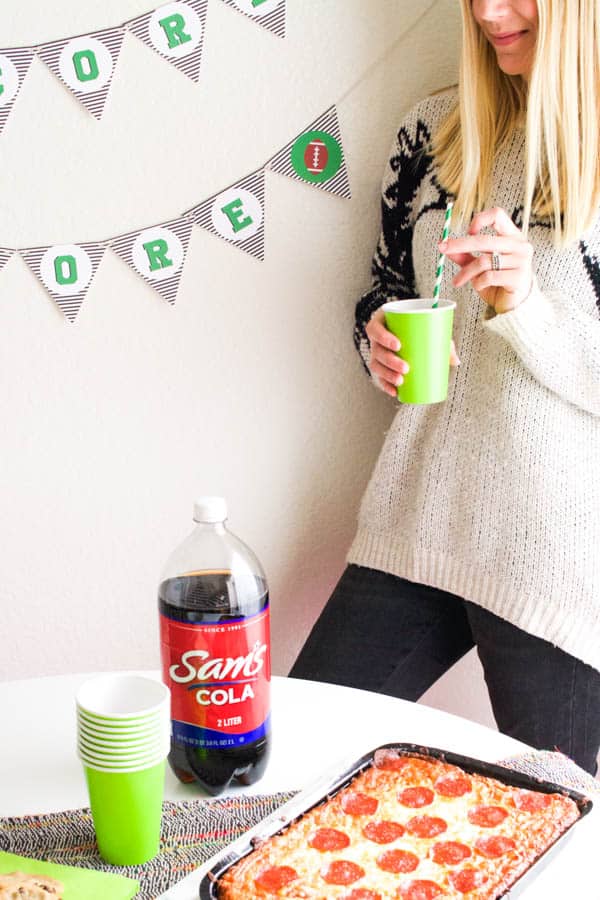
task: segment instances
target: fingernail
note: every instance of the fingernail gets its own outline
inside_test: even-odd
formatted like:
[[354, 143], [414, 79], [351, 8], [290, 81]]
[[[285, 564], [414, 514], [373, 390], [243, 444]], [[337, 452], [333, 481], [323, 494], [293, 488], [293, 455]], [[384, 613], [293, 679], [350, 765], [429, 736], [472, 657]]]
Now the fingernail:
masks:
[[443, 251], [447, 248], [448, 244], [448, 242], [446, 241], [442, 241], [438, 243], [438, 248], [442, 251]]
[[403, 368], [403, 373], [406, 374], [410, 371], [410, 367], [409, 364], [405, 362]]
[[397, 386], [401, 385], [402, 384], [404, 380], [402, 376], [403, 375], [398, 375], [393, 383]]

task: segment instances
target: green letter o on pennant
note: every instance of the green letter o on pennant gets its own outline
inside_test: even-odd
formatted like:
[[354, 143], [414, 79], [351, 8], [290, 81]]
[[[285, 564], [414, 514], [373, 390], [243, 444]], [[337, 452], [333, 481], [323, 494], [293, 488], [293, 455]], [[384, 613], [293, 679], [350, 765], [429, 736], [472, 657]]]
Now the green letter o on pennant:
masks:
[[342, 165], [343, 158], [340, 144], [331, 134], [321, 131], [311, 131], [300, 136], [293, 145], [290, 158], [294, 170], [301, 179], [311, 183], [324, 183], [336, 175]]
[[75, 257], [71, 255], [64, 255], [55, 257], [54, 264], [54, 271], [57, 284], [62, 286], [75, 284], [78, 279], [77, 263]]
[[[80, 82], [85, 82], [94, 80], [98, 78], [99, 72], [96, 56], [92, 49], [79, 51], [75, 52], [72, 58], [75, 71], [77, 77]], [[84, 59], [87, 63], [88, 71], [85, 71], [83, 64]]]

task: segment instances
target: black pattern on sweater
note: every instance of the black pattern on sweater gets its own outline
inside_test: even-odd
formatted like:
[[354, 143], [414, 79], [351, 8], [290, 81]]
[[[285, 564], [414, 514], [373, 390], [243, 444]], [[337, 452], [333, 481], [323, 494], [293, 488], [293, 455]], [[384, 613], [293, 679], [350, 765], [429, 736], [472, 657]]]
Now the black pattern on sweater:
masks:
[[579, 245], [586, 271], [593, 287], [596, 299], [596, 303], [600, 312], [600, 261], [596, 255], [591, 252], [586, 242], [582, 240]]
[[[372, 287], [358, 302], [355, 312], [354, 342], [358, 350], [366, 337], [365, 328], [373, 313], [388, 299], [407, 299], [416, 296], [415, 277], [412, 256], [412, 240], [415, 205], [419, 188], [433, 168], [433, 159], [429, 152], [431, 141], [431, 133], [426, 123], [418, 119], [414, 141], [406, 127], [400, 128], [397, 137], [396, 153], [391, 157], [389, 165], [394, 177], [383, 191], [381, 210], [382, 230], [372, 263]], [[439, 192], [439, 198], [418, 211], [418, 218], [432, 209], [445, 209], [448, 197], [433, 175], [432, 180]]]

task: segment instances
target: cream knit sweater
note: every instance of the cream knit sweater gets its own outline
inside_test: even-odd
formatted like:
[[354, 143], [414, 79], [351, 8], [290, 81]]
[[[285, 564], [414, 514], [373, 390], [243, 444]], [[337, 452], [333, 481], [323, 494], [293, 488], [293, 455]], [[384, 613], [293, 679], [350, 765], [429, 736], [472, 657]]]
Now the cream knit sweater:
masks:
[[[553, 248], [550, 231], [542, 222], [530, 226], [537, 283], [530, 297], [512, 312], [496, 316], [470, 287], [455, 289], [450, 282], [456, 267], [447, 262], [441, 294], [457, 302], [454, 337], [462, 365], [451, 373], [448, 401], [430, 406], [399, 406], [361, 505], [357, 532], [347, 561], [443, 589], [478, 604], [532, 634], [537, 635], [600, 670], [600, 322], [600, 219], [580, 242], [561, 252]], [[373, 311], [388, 299], [432, 295], [447, 197], [439, 184], [427, 149], [432, 134], [457, 100], [453, 91], [424, 100], [404, 119], [383, 183], [382, 232], [373, 263], [373, 287], [358, 304], [355, 340], [366, 365], [370, 348], [363, 329]], [[502, 206], [519, 225], [522, 211], [524, 133], [516, 132], [509, 147], [496, 161], [491, 206]]]

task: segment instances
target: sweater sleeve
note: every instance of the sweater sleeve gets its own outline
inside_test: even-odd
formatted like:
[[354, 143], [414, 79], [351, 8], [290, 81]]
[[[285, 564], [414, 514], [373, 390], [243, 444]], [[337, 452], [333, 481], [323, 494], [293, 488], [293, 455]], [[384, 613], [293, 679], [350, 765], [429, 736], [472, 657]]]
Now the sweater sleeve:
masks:
[[[421, 150], [424, 144], [414, 137], [415, 127], [405, 124], [400, 129], [396, 138], [383, 180], [381, 206], [381, 230], [371, 267], [372, 285], [355, 306], [354, 342], [366, 370], [369, 375], [370, 347], [365, 328], [374, 312], [387, 301], [394, 299], [407, 299], [415, 296], [415, 276], [412, 257], [412, 239], [413, 227], [411, 208], [423, 174], [423, 163], [427, 169], [428, 161]], [[422, 133], [421, 138], [429, 137]]]
[[561, 292], [542, 292], [535, 282], [530, 296], [511, 312], [492, 316], [484, 321], [484, 327], [503, 338], [516, 352], [523, 364], [538, 381], [565, 401], [596, 416], [600, 416], [600, 322], [575, 305], [575, 301]]

